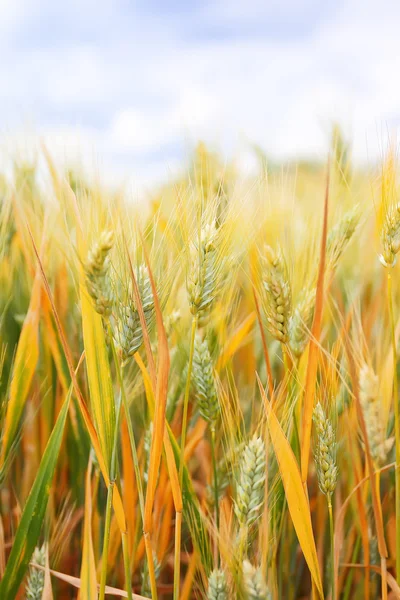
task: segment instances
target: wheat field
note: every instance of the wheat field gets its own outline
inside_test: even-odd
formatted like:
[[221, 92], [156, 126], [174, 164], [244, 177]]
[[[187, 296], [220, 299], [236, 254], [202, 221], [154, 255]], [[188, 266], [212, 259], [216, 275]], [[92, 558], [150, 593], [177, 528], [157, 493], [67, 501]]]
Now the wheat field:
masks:
[[33, 166], [16, 162], [12, 175], [0, 178], [0, 600], [98, 599], [108, 597], [223, 600], [230, 599], [266, 600], [400, 598], [400, 437], [397, 348], [400, 329], [400, 288], [396, 260], [400, 245], [400, 212], [396, 149], [389, 145], [379, 164], [364, 168], [353, 166], [349, 149], [339, 130], [335, 129], [327, 162], [276, 166], [260, 154], [258, 174], [242, 178], [234, 163], [227, 164], [201, 143], [189, 159], [185, 175], [166, 184], [141, 204], [132, 203], [126, 195], [57, 168], [44, 147], [45, 178]]

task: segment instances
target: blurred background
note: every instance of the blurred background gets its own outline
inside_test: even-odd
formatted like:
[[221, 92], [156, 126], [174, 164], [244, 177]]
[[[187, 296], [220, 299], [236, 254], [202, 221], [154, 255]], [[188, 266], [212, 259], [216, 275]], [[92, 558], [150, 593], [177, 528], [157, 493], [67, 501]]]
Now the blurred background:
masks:
[[0, 0], [0, 170], [7, 170], [15, 159], [31, 160], [40, 141], [44, 142], [58, 163], [99, 173], [106, 182], [128, 185], [134, 193], [141, 193], [171, 178], [184, 167], [188, 154], [200, 139], [219, 152], [223, 160], [234, 160], [243, 172], [255, 170], [260, 152], [278, 165], [294, 159], [325, 161], [333, 124], [338, 123], [352, 145], [353, 159], [360, 164], [374, 162], [382, 153], [382, 140], [395, 133], [400, 123], [399, 35], [400, 5], [397, 1], [350, 0], [331, 2], [284, 0], [216, 0], [212, 1], [150, 0], [141, 2], [115, 0], [55, 2], [51, 0]]

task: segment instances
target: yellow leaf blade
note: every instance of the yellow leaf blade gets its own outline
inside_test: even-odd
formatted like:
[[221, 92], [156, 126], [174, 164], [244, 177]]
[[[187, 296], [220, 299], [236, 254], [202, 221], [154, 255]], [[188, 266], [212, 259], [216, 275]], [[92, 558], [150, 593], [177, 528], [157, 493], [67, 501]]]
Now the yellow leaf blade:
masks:
[[311, 520], [308, 501], [304, 489], [299, 468], [295, 457], [289, 443], [267, 398], [258, 376], [257, 375], [260, 391], [263, 398], [267, 416], [268, 429], [279, 467], [291, 518], [302, 550], [313, 580], [319, 593], [323, 598], [323, 590]]
[[309, 350], [303, 408], [301, 450], [301, 472], [303, 484], [307, 482], [312, 424], [312, 417], [314, 406], [315, 389], [318, 365], [319, 341], [321, 330], [324, 290], [325, 267], [326, 261], [326, 249], [328, 218], [329, 186], [330, 178], [329, 163], [328, 168], [326, 185], [324, 206], [323, 225], [321, 240], [319, 269], [316, 293], [316, 299], [314, 317], [309, 345]]
[[91, 461], [89, 461], [88, 469], [86, 474], [85, 495], [84, 530], [84, 535], [82, 557], [81, 571], [80, 575], [81, 579], [80, 600], [97, 600], [97, 588], [96, 569], [93, 545], [92, 532], [92, 516], [91, 465]]
[[39, 357], [38, 336], [38, 330], [40, 303], [40, 295], [41, 285], [39, 272], [36, 273], [29, 307], [19, 339], [16, 353], [10, 389], [10, 395], [5, 418], [0, 464], [3, 465], [12, 446], [25, 403], [28, 394]]
[[95, 424], [103, 454], [107, 461], [108, 468], [110, 467], [113, 447], [113, 443], [116, 423], [115, 412], [115, 404], [106, 345], [102, 321], [100, 315], [95, 312], [90, 299], [86, 291], [82, 272], [81, 275], [81, 302], [83, 333], [90, 397]]

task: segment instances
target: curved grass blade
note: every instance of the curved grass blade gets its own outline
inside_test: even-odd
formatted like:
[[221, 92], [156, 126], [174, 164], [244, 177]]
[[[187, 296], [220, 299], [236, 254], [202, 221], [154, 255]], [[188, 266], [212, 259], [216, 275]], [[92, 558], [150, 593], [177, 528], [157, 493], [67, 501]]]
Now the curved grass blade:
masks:
[[311, 331], [304, 397], [303, 406], [303, 414], [301, 430], [302, 434], [301, 445], [301, 474], [304, 486], [307, 480], [309, 461], [312, 424], [312, 417], [314, 406], [314, 398], [318, 364], [319, 342], [321, 331], [322, 316], [324, 293], [324, 281], [326, 258], [326, 250], [328, 211], [330, 176], [330, 166], [328, 162], [328, 167], [326, 185], [324, 206], [323, 227], [321, 241], [319, 269], [316, 293], [316, 299], [313, 324]]
[[4, 600], [12, 600], [16, 597], [18, 589], [28, 567], [29, 562], [38, 540], [45, 514], [53, 476], [61, 444], [73, 388], [72, 383], [50, 437], [41, 461], [39, 469], [23, 511], [21, 519], [17, 529], [10, 555], [7, 563], [3, 579], [0, 584], [0, 597]]
[[86, 475], [85, 494], [85, 506], [83, 544], [81, 571], [81, 581], [80, 600], [98, 600], [97, 587], [96, 568], [93, 544], [92, 531], [92, 497], [91, 482], [92, 462], [90, 459]]
[[8, 454], [14, 443], [16, 434], [39, 357], [38, 332], [41, 288], [40, 275], [37, 271], [34, 282], [29, 307], [20, 336], [16, 353], [10, 389], [10, 396], [5, 417], [0, 462], [2, 468], [6, 462]]
[[[50, 569], [49, 571], [51, 575], [62, 581], [63, 581], [76, 588], [80, 590], [82, 585], [81, 579], [73, 576], [69, 575]], [[105, 590], [107, 595], [125, 598], [127, 598], [127, 592], [123, 590], [110, 586], [106, 586]], [[138, 594], [132, 594], [133, 600], [149, 600], [148, 598]], [[45, 569], [39, 565], [34, 564], [35, 568], [41, 570]]]
[[271, 440], [278, 463], [289, 510], [298, 539], [313, 580], [322, 599], [323, 597], [323, 589], [315, 543], [308, 500], [302, 483], [301, 474], [296, 459], [289, 443], [267, 398], [258, 375], [257, 376], [258, 384], [262, 395], [266, 412], [269, 431]]
[[107, 463], [108, 470], [110, 470], [116, 422], [114, 397], [107, 351], [102, 321], [100, 315], [96, 313], [84, 286], [84, 281], [81, 280], [81, 302], [83, 333], [91, 406], [93, 412], [94, 420], [102, 451]]

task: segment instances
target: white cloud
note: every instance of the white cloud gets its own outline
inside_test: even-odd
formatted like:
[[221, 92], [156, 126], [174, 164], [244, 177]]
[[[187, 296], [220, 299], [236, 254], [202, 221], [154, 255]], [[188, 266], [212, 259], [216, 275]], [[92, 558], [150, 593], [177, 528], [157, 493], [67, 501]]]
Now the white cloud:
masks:
[[[26, 32], [22, 46], [8, 45], [0, 69], [0, 113], [2, 117], [3, 147], [12, 137], [32, 141], [34, 135], [23, 130], [27, 119], [35, 124], [34, 131], [44, 136], [59, 160], [83, 159], [84, 164], [94, 162], [97, 153], [113, 179], [135, 177], [144, 184], [167, 176], [176, 166], [189, 142], [201, 138], [217, 145], [228, 156], [241, 151], [245, 140], [257, 142], [273, 157], [282, 158], [304, 155], [325, 156], [331, 121], [337, 119], [353, 134], [355, 155], [360, 160], [378, 155], [381, 144], [380, 132], [397, 128], [400, 123], [400, 81], [397, 76], [399, 60], [398, 27], [400, 8], [387, 0], [381, 2], [350, 0], [325, 10], [311, 0], [303, 3], [301, 12], [295, 0], [267, 3], [256, 0], [245, 2], [226, 0], [202, 5], [199, 10], [162, 18], [144, 11], [137, 2], [129, 16], [123, 13], [123, 4], [116, 3], [113, 12], [108, 1], [97, 14], [92, 27], [93, 7], [72, 5], [81, 34], [63, 29], [63, 13], [58, 16], [59, 44], [54, 33], [51, 45], [47, 41], [47, 24], [40, 37], [38, 18], [41, 6], [44, 22], [49, 6], [47, 0], [32, 2], [24, 12], [21, 4], [0, 0], [0, 22], [4, 16], [9, 40], [13, 31]], [[275, 24], [274, 35], [260, 33], [259, 23]], [[229, 25], [229, 35], [224, 35], [224, 28]]]

